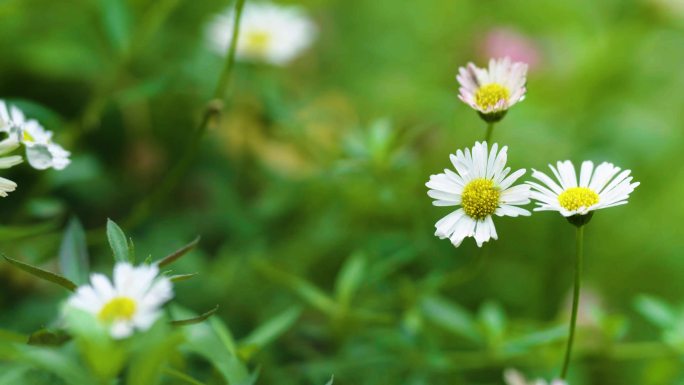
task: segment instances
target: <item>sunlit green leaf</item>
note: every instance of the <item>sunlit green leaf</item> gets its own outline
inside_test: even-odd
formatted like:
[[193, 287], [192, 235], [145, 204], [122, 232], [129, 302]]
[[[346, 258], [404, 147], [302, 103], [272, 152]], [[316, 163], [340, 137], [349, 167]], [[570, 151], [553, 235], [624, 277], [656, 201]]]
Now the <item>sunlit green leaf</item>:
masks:
[[60, 269], [62, 273], [67, 278], [78, 284], [83, 284], [88, 280], [89, 268], [89, 260], [87, 248], [85, 232], [79, 220], [75, 216], [69, 222], [63, 236], [59, 252], [59, 257]]
[[107, 225], [107, 236], [110, 246], [112, 250], [115, 261], [120, 262], [127, 262], [131, 261], [130, 251], [128, 242], [126, 236], [123, 231], [115, 222], [108, 218]]

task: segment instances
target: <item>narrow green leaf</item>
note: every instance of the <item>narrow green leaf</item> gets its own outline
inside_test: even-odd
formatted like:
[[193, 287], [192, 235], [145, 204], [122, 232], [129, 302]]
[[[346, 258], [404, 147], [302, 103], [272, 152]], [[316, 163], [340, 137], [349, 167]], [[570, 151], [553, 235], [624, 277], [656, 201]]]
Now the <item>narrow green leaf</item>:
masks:
[[170, 323], [175, 326], [182, 326], [191, 325], [203, 322], [217, 312], [219, 305], [216, 305], [216, 307], [196, 317], [188, 319], [171, 321]]
[[236, 355], [236, 343], [232, 333], [226, 324], [218, 317], [214, 317], [209, 320], [209, 322], [214, 332], [222, 343], [226, 348], [232, 355]]
[[506, 325], [506, 315], [500, 305], [494, 302], [488, 301], [480, 309], [479, 316], [480, 324], [482, 325], [488, 340], [492, 345], [501, 341], [505, 333]]
[[62, 276], [39, 268], [19, 261], [8, 257], [3, 254], [1, 255], [11, 264], [41, 279], [54, 283], [63, 287], [73, 292], [77, 287], [75, 283]]
[[186, 254], [197, 246], [201, 238], [198, 236], [191, 242], [170, 254], [159, 261], [158, 264], [159, 267], [163, 267], [168, 265], [174, 262]]
[[305, 280], [282, 270], [277, 269], [265, 262], [261, 261], [255, 261], [255, 266], [259, 271], [275, 281], [280, 283], [289, 288], [312, 306], [318, 309], [328, 315], [333, 315], [337, 313], [338, 309], [337, 304], [326, 294], [318, 288]]
[[480, 342], [482, 338], [480, 333], [475, 323], [471, 314], [465, 309], [444, 299], [436, 297], [426, 297], [422, 302], [422, 310], [425, 317], [440, 326], [460, 336], [471, 340], [475, 342]]
[[41, 329], [29, 335], [28, 343], [29, 345], [44, 346], [60, 346], [62, 345], [71, 339], [71, 337], [63, 331], [56, 331], [54, 332], [47, 329]]
[[249, 347], [250, 352], [252, 352], [256, 349], [261, 349], [281, 335], [294, 325], [301, 313], [301, 309], [298, 307], [293, 307], [268, 320], [267, 322], [260, 326], [244, 339], [241, 343], [242, 346]]
[[89, 260], [85, 232], [79, 220], [74, 216], [69, 222], [63, 236], [59, 252], [59, 264], [61, 273], [67, 278], [78, 284], [82, 284], [88, 281], [89, 265]]
[[134, 265], [136, 262], [136, 257], [135, 246], [134, 242], [132, 238], [129, 238], [128, 241], [128, 251], [129, 259]]
[[504, 348], [506, 351], [514, 353], [519, 352], [523, 352], [532, 347], [549, 344], [557, 341], [566, 340], [568, 333], [567, 325], [560, 325], [538, 331], [535, 331], [517, 338], [507, 341]]
[[129, 247], [126, 236], [123, 231], [115, 222], [108, 218], [107, 225], [107, 236], [110, 246], [112, 250], [115, 261], [120, 262], [130, 262]]
[[343, 306], [348, 306], [351, 302], [353, 296], [359, 287], [363, 280], [366, 262], [363, 256], [359, 254], [355, 254], [348, 258], [338, 275], [335, 287], [336, 300]]
[[330, 380], [325, 384], [327, 385], [333, 385], [334, 381], [334, 376], [331, 376]]
[[172, 368], [167, 367], [163, 369], [163, 373], [171, 377], [175, 378], [188, 384], [195, 385], [205, 385], [205, 384], [182, 372], [174, 369]]
[[129, 9], [127, 7], [127, 2], [120, 0], [102, 0], [101, 2], [104, 25], [110, 42], [115, 50], [120, 53], [124, 51], [129, 45], [131, 31], [130, 20], [131, 18]]
[[677, 317], [675, 312], [668, 304], [661, 300], [652, 296], [644, 295], [639, 295], [635, 301], [635, 306], [638, 312], [653, 324], [661, 328], [668, 328], [673, 326], [677, 321]]
[[170, 280], [175, 283], [180, 282], [191, 279], [192, 278], [198, 275], [200, 273], [192, 273], [188, 274], [181, 274], [169, 276]]

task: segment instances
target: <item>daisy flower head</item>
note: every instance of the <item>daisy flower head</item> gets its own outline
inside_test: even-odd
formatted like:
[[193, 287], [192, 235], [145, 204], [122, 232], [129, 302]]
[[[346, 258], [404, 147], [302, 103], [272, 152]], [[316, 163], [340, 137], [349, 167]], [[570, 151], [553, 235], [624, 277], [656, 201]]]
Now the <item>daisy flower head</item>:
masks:
[[[11, 131], [11, 126], [3, 124], [0, 128], [0, 133], [6, 137], [0, 141], [0, 169], [6, 169], [18, 164], [23, 161], [22, 157], [18, 155], [8, 155], [19, 146], [19, 142], [16, 136]], [[16, 189], [17, 185], [16, 183], [8, 179], [0, 177], [0, 197], [7, 197], [8, 193], [12, 192]]]
[[[241, 17], [236, 52], [237, 59], [256, 62], [264, 62], [274, 65], [281, 66], [290, 62], [304, 50], [310, 46], [316, 34], [316, 27], [299, 6], [281, 6], [265, 2], [261, 3], [246, 2]], [[208, 28], [208, 37], [213, 48], [221, 54], [225, 54], [231, 41], [235, 17], [235, 12], [231, 10], [224, 14], [217, 16]]]
[[161, 314], [160, 307], [173, 297], [172, 286], [171, 282], [168, 278], [158, 275], [159, 271], [156, 265], [146, 265], [134, 266], [126, 262], [119, 262], [114, 266], [113, 282], [101, 274], [91, 274], [90, 283], [79, 287], [73, 295], [67, 300], [67, 308], [71, 307], [82, 310], [93, 315], [97, 320], [107, 326], [113, 338], [120, 339], [128, 337], [136, 330], [144, 331], [150, 328]]
[[507, 369], [504, 373], [504, 378], [507, 385], [568, 385], [565, 381], [558, 379], [552, 380], [550, 383], [542, 379], [538, 379], [529, 381], [519, 372], [513, 369]]
[[30, 165], [34, 168], [40, 170], [44, 170], [50, 168], [61, 170], [70, 164], [70, 153], [57, 144], [52, 141], [52, 132], [45, 129], [35, 120], [26, 118], [23, 112], [17, 107], [0, 100], [0, 130], [4, 130], [8, 134], [10, 138], [19, 141], [26, 149], [26, 157]]
[[526, 85], [527, 64], [520, 62], [512, 62], [509, 57], [501, 59], [490, 59], [489, 68], [480, 68], [469, 62], [466, 67], [460, 67], [456, 78], [460, 85], [459, 92], [459, 98], [478, 112], [482, 119], [489, 123], [497, 122], [504, 117], [508, 109], [525, 98]]
[[556, 167], [549, 165], [555, 179], [542, 172], [533, 169], [532, 177], [542, 183], [526, 182], [532, 187], [531, 198], [538, 202], [535, 211], [557, 211], [563, 216], [569, 219], [573, 224], [580, 225], [586, 224], [595, 210], [627, 204], [629, 196], [640, 183], [632, 181], [631, 170], [623, 170], [606, 161], [595, 167], [592, 161], [584, 161], [580, 166], [579, 179], [571, 161], [558, 161]]
[[491, 216], [529, 216], [530, 212], [517, 206], [529, 204], [529, 186], [524, 184], [513, 185], [525, 172], [524, 168], [511, 173], [510, 167], [506, 167], [507, 155], [507, 146], [500, 149], [496, 143], [488, 150], [487, 142], [477, 142], [472, 149], [459, 150], [449, 157], [456, 171], [445, 169], [443, 173], [432, 175], [426, 185], [429, 189], [428, 196], [434, 199], [433, 206], [461, 206], [437, 222], [435, 235], [442, 239], [449, 238], [453, 245], [458, 247], [466, 237], [473, 237], [479, 247], [491, 239], [499, 239]]

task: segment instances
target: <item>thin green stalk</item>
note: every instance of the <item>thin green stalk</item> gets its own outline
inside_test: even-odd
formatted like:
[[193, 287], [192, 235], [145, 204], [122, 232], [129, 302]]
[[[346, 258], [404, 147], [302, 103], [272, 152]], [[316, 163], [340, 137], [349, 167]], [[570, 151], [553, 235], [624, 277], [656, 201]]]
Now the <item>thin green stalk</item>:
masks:
[[494, 123], [493, 122], [489, 122], [487, 125], [487, 127], [485, 136], [485, 140], [488, 144], [490, 141], [492, 136], [494, 125]]
[[561, 379], [565, 379], [568, 371], [575, 333], [578, 310], [580, 296], [581, 276], [583, 254], [584, 230], [584, 226], [577, 226], [576, 235], [576, 249], [575, 272], [572, 309], [571, 318], [569, 326], [569, 334], [563, 366], [561, 373]]
[[243, 9], [246, 0], [236, 0], [235, 7], [235, 19], [232, 32], [232, 37], [226, 57], [225, 63], [211, 101], [208, 104], [201, 121], [194, 134], [191, 142], [179, 161], [173, 167], [158, 188], [138, 205], [134, 209], [124, 224], [128, 227], [134, 227], [147, 217], [154, 205], [158, 205], [173, 189], [183, 177], [199, 149], [201, 140], [205, 133], [213, 117], [220, 116], [223, 106], [223, 99], [230, 82], [231, 76], [235, 62], [235, 57], [239, 32], [239, 27]]

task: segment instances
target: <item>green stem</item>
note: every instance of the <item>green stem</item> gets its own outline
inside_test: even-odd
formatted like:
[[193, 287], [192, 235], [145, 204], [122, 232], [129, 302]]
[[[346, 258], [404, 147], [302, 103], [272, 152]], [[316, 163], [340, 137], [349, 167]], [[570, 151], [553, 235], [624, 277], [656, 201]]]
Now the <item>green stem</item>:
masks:
[[232, 32], [232, 37], [226, 57], [225, 63], [211, 101], [209, 103], [189, 145], [179, 161], [175, 164], [158, 188], [138, 205], [134, 209], [125, 223], [127, 227], [135, 227], [146, 217], [148, 216], [154, 205], [158, 205], [173, 189], [183, 177], [199, 149], [200, 143], [213, 117], [220, 116], [223, 106], [223, 99], [230, 82], [231, 76], [235, 61], [235, 56], [239, 32], [239, 27], [243, 8], [246, 0], [236, 0], [235, 7], [235, 19]]
[[495, 123], [491, 122], [487, 124], [487, 127], [485, 137], [485, 141], [489, 144], [490, 141], [492, 136], [494, 125], [494, 124]]
[[572, 310], [569, 328], [569, 334], [563, 366], [561, 373], [561, 379], [565, 379], [568, 371], [575, 333], [578, 310], [580, 296], [581, 276], [583, 254], [584, 230], [584, 226], [578, 226], [576, 233], [576, 251], [575, 272], [573, 296]]
[[245, 0], [236, 0], [235, 9], [235, 20], [233, 26], [231, 41], [228, 49], [226, 61], [213, 96], [214, 99], [222, 99], [222, 97], [230, 83], [231, 75], [234, 65], [238, 38], [239, 36], [239, 28], [242, 12], [244, 6]]

